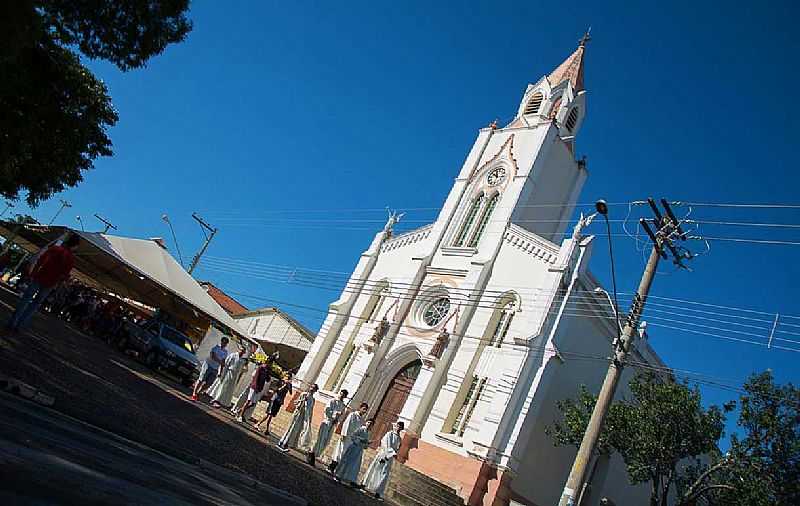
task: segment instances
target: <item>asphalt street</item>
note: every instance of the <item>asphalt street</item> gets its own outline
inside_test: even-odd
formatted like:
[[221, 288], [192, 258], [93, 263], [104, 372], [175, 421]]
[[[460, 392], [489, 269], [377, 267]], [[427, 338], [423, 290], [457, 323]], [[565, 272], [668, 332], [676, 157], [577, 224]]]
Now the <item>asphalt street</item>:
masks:
[[[116, 441], [134, 442], [178, 460], [171, 461], [183, 472], [172, 477], [170, 469], [134, 461], [111, 466], [106, 463], [131, 451], [108, 448], [98, 440], [85, 440], [82, 447], [73, 447], [63, 467], [76, 481], [60, 483], [41, 471], [39, 461], [52, 462], [42, 441], [59, 440], [59, 427], [48, 428], [49, 439], [28, 436], [22, 440], [9, 436], [10, 432], [28, 433], [30, 416], [5, 421], [0, 430], [0, 442], [6, 445], [4, 455], [15, 455], [13, 467], [6, 463], [0, 469], [0, 491], [11, 499], [0, 504], [51, 504], [54, 498], [62, 497], [61, 504], [106, 504], [108, 490], [116, 490], [117, 485], [104, 486], [107, 480], [124, 480], [144, 494], [157, 493], [164, 494], [159, 500], [150, 497], [138, 502], [129, 495], [128, 503], [114, 499], [114, 504], [232, 504], [255, 499], [232, 477], [239, 476], [245, 485], [260, 484], [303, 498], [311, 506], [368, 506], [379, 504], [374, 498], [336, 483], [320, 468], [313, 468], [294, 456], [275, 450], [273, 437], [264, 437], [204, 402], [190, 402], [188, 389], [122, 354], [98, 337], [87, 335], [51, 315], [39, 313], [34, 317], [29, 328], [19, 333], [0, 332], [0, 375], [28, 385], [53, 400], [52, 410], [108, 432], [103, 437]], [[0, 323], [6, 320], [18, 298], [0, 286]], [[145, 480], [137, 476], [149, 467], [160, 470]], [[95, 481], [76, 473], [84, 468], [105, 476], [88, 473]], [[36, 498], [51, 490], [50, 502]], [[257, 504], [273, 504], [265, 500], [259, 491]], [[219, 481], [226, 490], [216, 488]]]
[[305, 501], [253, 480], [246, 475], [225, 469], [206, 462], [189, 464], [147, 447], [8, 394], [0, 394], [0, 504], [27, 505], [59, 504], [126, 505], [142, 504], [199, 505], [304, 505]]

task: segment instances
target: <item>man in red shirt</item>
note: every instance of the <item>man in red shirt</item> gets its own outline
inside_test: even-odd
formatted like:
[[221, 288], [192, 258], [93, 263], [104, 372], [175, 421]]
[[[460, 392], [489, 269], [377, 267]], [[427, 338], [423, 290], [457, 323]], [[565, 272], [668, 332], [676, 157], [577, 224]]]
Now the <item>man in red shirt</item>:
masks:
[[78, 235], [72, 234], [60, 245], [51, 246], [41, 255], [31, 271], [29, 283], [8, 325], [9, 330], [15, 331], [25, 326], [53, 289], [60, 283], [66, 280], [74, 265], [74, 259], [73, 252], [79, 244], [80, 240]]
[[270, 359], [269, 358], [261, 364], [254, 371], [248, 391], [246, 402], [237, 412], [237, 421], [244, 422], [244, 415], [250, 407], [255, 406], [266, 392], [269, 385], [272, 374], [272, 368]]

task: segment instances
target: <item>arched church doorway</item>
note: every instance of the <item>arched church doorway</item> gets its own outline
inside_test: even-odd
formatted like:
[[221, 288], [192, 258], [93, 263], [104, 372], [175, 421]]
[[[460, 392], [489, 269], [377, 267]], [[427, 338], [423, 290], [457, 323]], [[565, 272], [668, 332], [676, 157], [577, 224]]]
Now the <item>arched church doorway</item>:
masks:
[[421, 369], [422, 365], [421, 360], [415, 360], [399, 371], [390, 382], [382, 400], [379, 405], [374, 418], [375, 422], [371, 430], [372, 448], [377, 447], [383, 435], [391, 429], [391, 425], [396, 422], [410, 394], [416, 379]]

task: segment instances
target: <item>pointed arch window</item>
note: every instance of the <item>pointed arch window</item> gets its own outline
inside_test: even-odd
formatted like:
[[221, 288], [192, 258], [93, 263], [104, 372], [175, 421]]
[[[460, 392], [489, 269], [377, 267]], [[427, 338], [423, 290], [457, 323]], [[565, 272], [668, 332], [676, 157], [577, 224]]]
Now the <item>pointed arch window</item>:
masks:
[[487, 379], [486, 377], [480, 378], [474, 374], [468, 391], [460, 406], [459, 411], [449, 429], [449, 433], [459, 437], [463, 437], [474, 411], [478, 401], [483, 393]]
[[542, 103], [544, 98], [542, 93], [537, 91], [531, 98], [526, 105], [524, 112], [525, 115], [535, 114], [539, 112]]
[[485, 195], [482, 193], [473, 201], [455, 240], [453, 245], [457, 247], [463, 247], [477, 216], [482, 207], [485, 200]]
[[490, 219], [499, 198], [499, 194], [494, 194], [490, 199], [484, 209], [479, 222], [468, 244], [469, 247], [476, 247], [489, 222]]
[[515, 305], [513, 301], [506, 304], [501, 311], [499, 319], [498, 319], [487, 346], [500, 348], [508, 332], [515, 313]]

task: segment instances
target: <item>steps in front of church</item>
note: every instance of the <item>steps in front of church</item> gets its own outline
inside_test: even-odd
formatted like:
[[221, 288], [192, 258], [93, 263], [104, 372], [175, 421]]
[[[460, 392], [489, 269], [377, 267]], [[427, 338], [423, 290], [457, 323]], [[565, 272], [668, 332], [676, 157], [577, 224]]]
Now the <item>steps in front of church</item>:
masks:
[[[400, 506], [464, 506], [464, 501], [459, 497], [454, 489], [395, 461], [386, 492], [386, 502]], [[285, 432], [291, 420], [291, 415], [282, 409], [279, 414], [271, 423], [271, 432], [279, 437]], [[326, 465], [329, 461], [334, 448], [342, 436], [333, 433], [329, 446], [317, 465]], [[359, 478], [363, 477], [377, 450], [369, 448], [364, 451]], [[263, 413], [263, 404], [256, 409], [256, 418], [260, 418]], [[312, 441], [316, 440], [317, 427], [312, 427]]]
[[464, 506], [464, 500], [458, 496], [455, 490], [405, 465], [395, 464], [392, 470], [392, 474], [387, 489], [387, 500], [399, 506]]

